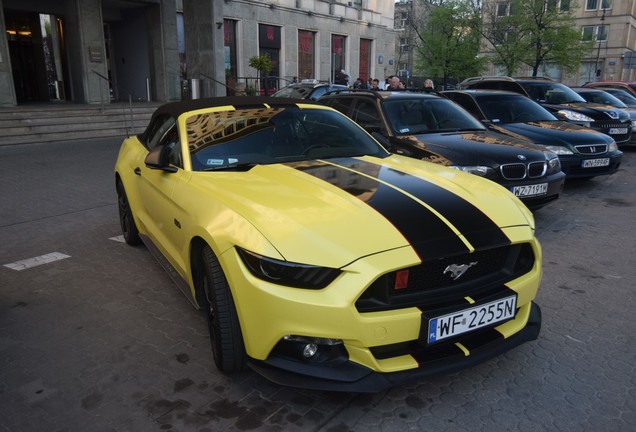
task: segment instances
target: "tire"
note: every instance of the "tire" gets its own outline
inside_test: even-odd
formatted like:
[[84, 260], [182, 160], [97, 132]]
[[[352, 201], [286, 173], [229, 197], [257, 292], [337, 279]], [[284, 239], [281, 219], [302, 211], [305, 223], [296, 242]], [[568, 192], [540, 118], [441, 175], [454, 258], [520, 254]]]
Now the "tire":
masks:
[[207, 301], [207, 316], [209, 333], [214, 360], [218, 369], [225, 373], [239, 372], [245, 369], [246, 361], [246, 354], [240, 325], [233, 298], [226, 278], [218, 260], [209, 246], [205, 246], [202, 252], [204, 267], [203, 284]]
[[118, 206], [120, 223], [123, 236], [127, 244], [134, 246], [138, 245], [142, 243], [138, 229], [136, 226], [126, 193], [121, 180], [118, 180], [116, 186], [118, 198]]

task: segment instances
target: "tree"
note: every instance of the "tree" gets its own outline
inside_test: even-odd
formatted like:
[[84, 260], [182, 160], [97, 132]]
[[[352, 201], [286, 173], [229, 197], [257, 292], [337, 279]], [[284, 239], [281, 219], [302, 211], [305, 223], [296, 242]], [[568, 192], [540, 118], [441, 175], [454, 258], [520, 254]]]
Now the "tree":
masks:
[[469, 0], [447, 0], [434, 5], [430, 4], [430, 16], [424, 21], [411, 23], [418, 40], [416, 67], [430, 76], [441, 78], [445, 87], [451, 77], [459, 79], [479, 74], [483, 70], [485, 59], [478, 57], [479, 50], [481, 18], [474, 8], [473, 2]]
[[[561, 2], [562, 8], [556, 1], [536, 0], [512, 0], [502, 6], [502, 3], [490, 3], [484, 10], [485, 22], [482, 32], [484, 39], [491, 45], [493, 54], [492, 61], [505, 66], [508, 74], [512, 75], [522, 63], [527, 64], [532, 70], [532, 77], [537, 75], [542, 64], [551, 63], [558, 64], [565, 72], [572, 72], [577, 69], [582, 59], [589, 56], [593, 45], [593, 41], [581, 41], [581, 34], [572, 11], [575, 6], [574, 2]], [[502, 7], [508, 7], [504, 11]]]
[[261, 55], [257, 56], [249, 57], [249, 66], [257, 70], [257, 76], [256, 83], [260, 82], [260, 78], [263, 73], [267, 73], [271, 71], [273, 67], [272, 62], [270, 57], [266, 55]]

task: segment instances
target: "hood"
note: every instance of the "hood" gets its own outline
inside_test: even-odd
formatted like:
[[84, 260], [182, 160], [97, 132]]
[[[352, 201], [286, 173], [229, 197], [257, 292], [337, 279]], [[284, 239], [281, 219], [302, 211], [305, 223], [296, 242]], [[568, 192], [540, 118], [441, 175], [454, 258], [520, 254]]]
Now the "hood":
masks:
[[569, 148], [579, 145], [600, 144], [610, 145], [614, 139], [603, 133], [571, 123], [563, 121], [542, 121], [540, 122], [492, 124], [491, 128], [499, 132], [512, 134], [525, 137], [538, 144], [547, 145], [557, 145]]
[[[362, 257], [397, 248], [410, 247], [421, 260], [509, 244], [510, 240], [502, 231], [502, 227], [531, 225], [531, 216], [520, 202], [499, 185], [473, 175], [404, 157], [394, 156], [383, 159], [368, 157], [360, 158], [332, 159], [328, 161], [310, 161], [270, 165], [259, 165], [246, 172], [215, 172], [197, 173], [191, 178], [216, 202], [222, 202], [239, 217], [253, 226], [288, 261], [339, 268]], [[244, 247], [253, 248], [262, 240], [251, 240]]]
[[[449, 161], [443, 165], [484, 165], [495, 167], [502, 164], [518, 162], [521, 155], [528, 161], [545, 161], [544, 148], [533, 143], [526, 139], [486, 130], [441, 133], [435, 133], [396, 137], [400, 145], [410, 146], [428, 160], [435, 162], [440, 159]], [[427, 153], [433, 153], [432, 157], [428, 157]]]
[[629, 115], [622, 109], [606, 105], [586, 102], [576, 102], [574, 103], [566, 103], [558, 105], [543, 104], [543, 106], [554, 112], [564, 109], [568, 109], [580, 113], [587, 115], [597, 121], [604, 121], [619, 120], [624, 121], [629, 119]]

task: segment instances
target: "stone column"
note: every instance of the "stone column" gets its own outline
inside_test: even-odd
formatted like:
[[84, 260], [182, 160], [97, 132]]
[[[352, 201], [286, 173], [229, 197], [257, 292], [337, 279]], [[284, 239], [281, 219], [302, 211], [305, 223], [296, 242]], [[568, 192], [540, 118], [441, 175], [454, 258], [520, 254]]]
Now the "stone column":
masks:
[[0, 0], [0, 35], [3, 37], [0, 37], [0, 106], [13, 106], [17, 105], [16, 97], [11, 66], [11, 62], [6, 34], [6, 28], [5, 19], [3, 11], [3, 2]]
[[146, 15], [148, 32], [149, 46], [150, 75], [152, 94], [152, 98], [159, 101], [179, 100], [181, 96], [180, 89], [180, 79], [176, 11], [176, 0], [161, 0], [161, 4], [148, 7]]
[[224, 1], [214, 0], [189, 0], [183, 2], [187, 72], [189, 79], [200, 79], [211, 83], [208, 93], [201, 96], [222, 96], [226, 94], [225, 86], [223, 12]]

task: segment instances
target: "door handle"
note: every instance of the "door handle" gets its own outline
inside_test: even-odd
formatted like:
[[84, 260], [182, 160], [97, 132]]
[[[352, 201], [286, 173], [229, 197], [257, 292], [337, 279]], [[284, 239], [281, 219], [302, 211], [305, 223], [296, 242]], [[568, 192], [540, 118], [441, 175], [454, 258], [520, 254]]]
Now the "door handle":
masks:
[[138, 167], [137, 166], [134, 170], [134, 172], [135, 174], [140, 176], [141, 174], [141, 169]]

